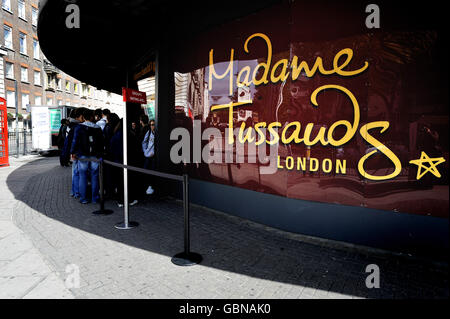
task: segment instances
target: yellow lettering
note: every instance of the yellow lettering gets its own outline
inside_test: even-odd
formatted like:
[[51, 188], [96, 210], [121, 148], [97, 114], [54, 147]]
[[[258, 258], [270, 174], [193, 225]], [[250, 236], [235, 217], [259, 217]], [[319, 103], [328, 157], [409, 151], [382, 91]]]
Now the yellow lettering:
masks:
[[215, 70], [213, 60], [213, 49], [210, 50], [209, 59], [209, 90], [211, 91], [213, 87], [212, 82], [213, 76], [217, 79], [221, 79], [225, 78], [228, 73], [229, 79], [229, 95], [232, 96], [233, 94], [233, 67], [234, 53], [234, 49], [231, 49], [230, 60], [227, 70], [222, 75], [218, 75]]
[[[307, 77], [312, 77], [318, 72], [323, 75], [337, 74], [345, 77], [357, 75], [365, 71], [370, 64], [365, 60], [364, 66], [356, 70], [346, 71], [344, 70], [350, 63], [353, 57], [353, 50], [349, 48], [341, 49], [334, 57], [333, 62], [333, 69], [327, 71], [323, 65], [323, 61], [321, 57], [316, 57], [313, 65], [311, 68], [306, 61], [299, 62], [299, 58], [295, 55], [290, 66], [292, 70], [292, 80], [296, 80], [304, 72]], [[252, 82], [256, 86], [262, 84], [266, 84], [269, 82], [268, 78], [272, 60], [272, 45], [268, 36], [262, 33], [255, 33], [248, 37], [244, 44], [245, 53], [249, 53], [248, 45], [251, 40], [255, 38], [259, 38], [263, 39], [267, 47], [267, 57], [266, 62], [259, 63], [253, 71], [252, 78], [250, 79], [251, 68], [248, 66], [243, 67], [239, 72], [237, 76], [237, 87], [249, 86]], [[215, 50], [211, 49], [209, 55], [209, 90], [213, 89], [213, 77], [216, 79], [222, 79], [229, 76], [229, 95], [233, 96], [233, 71], [234, 49], [231, 49], [229, 64], [226, 71], [220, 75], [215, 71], [213, 57]], [[275, 63], [270, 74], [270, 79], [272, 83], [276, 83], [280, 81], [286, 81], [291, 73], [288, 69], [289, 65], [288, 59], [281, 59]], [[255, 79], [262, 67], [264, 71], [260, 79]], [[277, 76], [276, 73], [281, 66], [281, 70]], [[343, 58], [342, 64], [339, 62]]]
[[[381, 128], [380, 134], [384, 132], [389, 128], [389, 122], [385, 121], [380, 121], [376, 122], [372, 122], [365, 125], [360, 128], [360, 133], [363, 138], [369, 143], [376, 148], [376, 149], [368, 153], [359, 160], [358, 165], [358, 170], [361, 175], [368, 179], [373, 180], [385, 180], [393, 178], [400, 174], [402, 167], [401, 163], [398, 157], [387, 147], [368, 133], [372, 129], [377, 128]], [[368, 158], [377, 153], [377, 149], [382, 153], [392, 161], [394, 165], [394, 171], [390, 174], [383, 176], [377, 176], [368, 174], [364, 169], [364, 163]]]
[[[247, 142], [252, 143], [255, 139], [254, 135], [252, 133], [253, 130], [252, 127], [245, 129], [245, 122], [243, 122], [239, 130], [239, 142], [242, 143], [242, 144]], [[245, 136], [243, 136], [243, 135], [245, 131]]]
[[228, 126], [228, 141], [229, 145], [234, 143], [233, 126], [233, 110], [234, 106], [238, 106], [252, 103], [251, 99], [250, 101], [245, 101], [233, 103], [232, 102], [227, 104], [221, 105], [216, 105], [211, 107], [211, 111], [214, 111], [228, 108], [229, 113]]
[[306, 159], [304, 156], [303, 158], [299, 157], [297, 159], [297, 170], [300, 170], [301, 167], [301, 170], [305, 171], [306, 169]]
[[317, 57], [315, 62], [312, 68], [309, 68], [309, 67], [306, 61], [302, 61], [299, 66], [298, 64], [298, 57], [294, 56], [291, 64], [292, 70], [292, 80], [296, 80], [301, 73], [303, 69], [307, 77], [313, 77], [317, 71], [318, 69], [321, 74], [326, 75], [333, 74], [334, 72], [333, 70], [329, 71], [325, 70], [323, 66], [322, 58], [321, 57]]
[[327, 145], [328, 143], [325, 139], [326, 128], [324, 127], [320, 127], [319, 131], [315, 139], [312, 142], [310, 139], [311, 134], [314, 127], [314, 123], [308, 123], [305, 128], [304, 137], [304, 144], [308, 146], [310, 146], [314, 145], [318, 142], [320, 141], [323, 146]]
[[[341, 70], [344, 68], [349, 64], [353, 56], [353, 50], [349, 48], [345, 48], [347, 49], [343, 49], [336, 54], [333, 61], [334, 72], [342, 76], [351, 76], [356, 75], [361, 73], [367, 69], [369, 65], [370, 64], [366, 61], [363, 67], [357, 70], [351, 71], [347, 71]], [[346, 55], [346, 58], [344, 62], [340, 65], [339, 66], [339, 61], [341, 57], [341, 56]]]
[[[317, 99], [317, 95], [322, 91], [328, 89], [336, 89], [345, 93], [350, 99], [352, 103], [354, 111], [354, 116], [353, 125], [345, 120], [341, 120], [334, 123], [332, 125], [329, 129], [327, 137], [330, 144], [334, 146], [339, 146], [344, 144], [351, 140], [355, 134], [359, 124], [360, 116], [360, 112], [359, 105], [355, 97], [349, 90], [344, 87], [337, 85], [325, 85], [318, 88], [312, 93], [311, 97], [311, 101], [314, 106], [318, 106]], [[347, 130], [345, 135], [341, 139], [337, 141], [333, 138], [333, 133], [337, 126], [344, 125]]]
[[[272, 83], [276, 83], [281, 80], [282, 81], [286, 81], [290, 73], [291, 72], [286, 72], [287, 70], [288, 64], [288, 60], [286, 59], [280, 59], [273, 67], [271, 73], [271, 81]], [[277, 69], [281, 64], [282, 66], [282, 68], [280, 74], [277, 76], [275, 76]]]
[[287, 169], [290, 170], [292, 170], [294, 166], [294, 160], [292, 156], [287, 156], [286, 159], [286, 164], [285, 164]]
[[279, 140], [279, 138], [278, 131], [273, 128], [277, 127], [281, 127], [283, 125], [279, 122], [273, 122], [269, 124], [268, 128], [269, 132], [274, 138], [269, 141], [266, 141], [267, 144], [272, 145], [277, 144]]
[[340, 161], [342, 160], [337, 159], [336, 162], [336, 173], [339, 174], [346, 174], [346, 160]]
[[[270, 67], [272, 56], [272, 45], [270, 40], [267, 36], [267, 35], [260, 33], [256, 33], [247, 38], [247, 39], [244, 44], [244, 49], [246, 53], [249, 53], [248, 46], [249, 41], [256, 37], [260, 37], [261, 38], [266, 42], [268, 54], [267, 55], [267, 63], [262, 63], [258, 64], [253, 73], [253, 82], [255, 85], [259, 85], [263, 83], [266, 84], [268, 83], [268, 79], [267, 79]], [[256, 80], [256, 76], [258, 72], [261, 67], [264, 68], [264, 73], [260, 80]]]
[[310, 163], [309, 171], [312, 172], [318, 171], [319, 166], [319, 162], [317, 158], [310, 158], [310, 162], [309, 165]]
[[332, 169], [332, 163], [330, 159], [324, 159], [322, 162], [322, 169], [324, 173], [330, 173]]
[[264, 132], [259, 128], [264, 127], [266, 127], [266, 122], [257, 122], [259, 123], [255, 124], [255, 130], [259, 136], [257, 142], [254, 144], [257, 145], [257, 146], [264, 143], [265, 139], [266, 138]]
[[277, 168], [279, 169], [283, 169], [284, 167], [280, 165], [280, 157], [278, 154], [277, 159]]
[[[283, 128], [281, 139], [282, 143], [287, 144], [291, 143], [295, 138], [295, 143], [300, 143], [303, 141], [299, 137], [301, 126], [300, 122], [296, 121], [294, 122], [292, 122], [285, 126], [284, 130]], [[295, 130], [294, 131], [289, 138], [286, 138], [286, 132], [287, 134], [289, 128], [293, 126], [295, 126]]]

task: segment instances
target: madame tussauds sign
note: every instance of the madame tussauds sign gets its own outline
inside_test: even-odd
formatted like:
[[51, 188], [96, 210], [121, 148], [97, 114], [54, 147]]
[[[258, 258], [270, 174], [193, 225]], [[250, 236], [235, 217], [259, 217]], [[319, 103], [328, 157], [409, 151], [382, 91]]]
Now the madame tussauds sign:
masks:
[[[233, 111], [240, 106], [251, 106], [252, 100], [233, 102], [226, 104], [211, 106], [211, 112], [222, 110], [228, 111], [228, 126], [225, 130], [225, 144], [217, 143], [223, 136], [217, 128], [209, 128], [201, 132], [200, 121], [194, 121], [193, 132], [193, 162], [198, 163], [202, 160], [207, 163], [243, 163], [245, 156], [249, 163], [255, 163], [257, 159], [263, 164], [270, 164], [260, 168], [260, 174], [272, 174], [278, 169], [318, 171], [320, 167], [324, 173], [346, 174], [347, 161], [338, 159], [334, 160], [327, 158], [320, 161], [315, 158], [300, 157], [294, 158], [288, 156], [283, 167], [278, 152], [278, 145], [302, 144], [309, 148], [318, 145], [325, 147], [341, 147], [356, 138], [361, 138], [371, 147], [369, 151], [361, 156], [357, 163], [358, 172], [365, 178], [371, 180], [386, 180], [394, 178], [402, 172], [402, 163], [394, 152], [375, 137], [373, 133], [382, 134], [389, 129], [390, 123], [382, 119], [361, 125], [361, 113], [358, 101], [353, 93], [343, 85], [329, 84], [317, 87], [310, 96], [311, 107], [320, 112], [318, 96], [327, 94], [330, 90], [336, 91], [350, 101], [353, 113], [353, 120], [338, 119], [328, 127], [322, 127], [313, 134], [316, 123], [303, 123], [294, 119], [285, 125], [279, 122], [259, 122], [248, 128], [244, 121], [240, 127], [234, 128]], [[291, 62], [286, 58], [273, 61], [271, 40], [264, 34], [256, 33], [247, 38], [244, 44], [245, 53], [249, 53], [248, 44], [255, 39], [264, 40], [267, 50], [267, 56], [264, 63], [259, 63], [256, 67], [244, 66], [234, 78], [234, 49], [231, 49], [228, 66], [224, 72], [219, 74], [214, 67], [214, 48], [209, 51], [209, 69], [208, 88], [210, 92], [217, 81], [227, 81], [229, 95], [232, 96], [235, 88], [281, 83], [288, 80], [295, 81], [302, 75], [311, 78], [317, 75], [337, 75], [343, 77], [356, 77], [362, 74], [370, 67], [367, 61], [352, 70], [349, 66], [355, 53], [349, 48], [344, 48], [335, 54], [332, 61], [324, 61], [319, 55], [311, 65], [294, 55]], [[174, 163], [191, 162], [190, 134], [185, 128], [176, 128], [171, 134], [171, 140], [177, 140], [181, 135], [181, 140], [172, 147], [171, 158]], [[445, 161], [443, 157], [430, 158], [424, 151], [419, 159], [411, 159], [409, 163], [418, 166], [417, 179], [429, 172], [438, 178], [442, 177], [436, 167]], [[390, 161], [392, 168], [386, 175], [370, 175], [364, 166], [372, 156], [379, 156], [380, 153]], [[338, 138], [335, 138], [337, 129], [344, 130], [344, 134]], [[211, 141], [201, 150], [201, 139]], [[244, 144], [247, 149], [247, 156], [244, 155]], [[232, 158], [235, 150], [237, 158]], [[332, 65], [329, 69], [323, 65]]]

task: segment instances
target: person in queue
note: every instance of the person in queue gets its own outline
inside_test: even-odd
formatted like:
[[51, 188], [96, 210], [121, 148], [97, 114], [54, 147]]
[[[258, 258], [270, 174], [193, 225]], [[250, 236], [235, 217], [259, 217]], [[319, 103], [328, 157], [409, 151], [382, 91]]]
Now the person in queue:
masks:
[[114, 132], [120, 120], [119, 116], [115, 113], [111, 113], [107, 115], [106, 124], [103, 133], [105, 145], [105, 158], [112, 160], [112, 158], [110, 146], [110, 142], [114, 134]]
[[105, 128], [107, 123], [107, 116], [111, 113], [109, 109], [102, 109], [104, 110], [99, 109], [97, 110], [96, 111], [96, 124], [104, 131]]
[[[70, 153], [72, 145], [75, 128], [84, 121], [83, 113], [86, 108], [78, 108], [71, 111], [69, 119], [69, 124], [67, 130], [67, 136], [65, 140], [63, 149], [62, 154], [63, 160], [69, 162], [70, 160]], [[72, 165], [72, 183], [70, 195], [71, 197], [78, 198], [80, 197], [79, 186], [79, 181], [78, 160], [73, 158]]]
[[[155, 155], [155, 121], [151, 120], [149, 125], [149, 129], [145, 135], [144, 139], [142, 142], [142, 149], [145, 157], [144, 164], [144, 169], [154, 170], [156, 166]], [[150, 195], [154, 193], [154, 188], [149, 184], [145, 194]]]
[[[139, 167], [144, 168], [145, 161], [145, 157], [141, 145], [146, 133], [148, 132], [149, 128], [148, 122], [149, 122], [148, 116], [142, 113], [139, 117], [139, 125], [138, 123], [139, 130], [137, 135], [136, 135], [138, 143], [139, 155], [139, 159], [140, 159], [138, 168]], [[141, 198], [145, 198], [145, 192], [147, 188], [147, 183], [145, 179], [141, 178], [137, 180], [139, 192], [139, 197]]]
[[103, 131], [105, 127], [106, 123], [106, 118], [103, 117], [103, 114], [102, 109], [97, 109], [94, 111], [95, 121], [94, 123], [99, 126], [102, 130]]
[[136, 123], [137, 122], [132, 122], [131, 125], [131, 133], [135, 135], [137, 138], [139, 135], [140, 129]]
[[141, 127], [139, 137], [141, 144], [145, 137], [150, 128], [149, 125], [149, 119], [147, 115], [144, 114], [140, 116], [140, 123]]
[[[114, 131], [118, 124], [120, 120], [119, 116], [115, 113], [110, 113], [107, 115], [106, 124], [103, 132], [105, 147], [105, 152], [104, 159], [112, 161], [114, 160], [111, 148], [111, 140], [114, 134]], [[115, 172], [114, 168], [109, 165], [104, 165], [104, 177], [105, 193], [105, 197], [110, 198], [115, 197], [115, 186], [114, 182], [113, 173]]]
[[94, 118], [94, 111], [87, 109], [85, 109], [82, 115], [85, 121], [75, 128], [71, 149], [72, 158], [78, 161], [80, 202], [83, 204], [89, 203], [87, 191], [88, 181], [88, 173], [89, 171], [91, 186], [91, 201], [96, 204], [99, 200], [99, 164], [98, 159], [102, 157], [104, 152], [104, 140], [101, 128], [93, 122]]
[[106, 123], [107, 121], [107, 116], [112, 113], [111, 112], [109, 109], [103, 109], [102, 112], [102, 117], [105, 121]]
[[61, 119], [61, 124], [57, 138], [57, 143], [58, 149], [60, 152], [60, 158], [59, 156], [60, 161], [60, 165], [64, 167], [69, 166], [68, 159], [67, 162], [63, 156], [62, 151], [64, 147], [64, 144], [66, 139], [68, 126], [67, 123], [67, 119]]

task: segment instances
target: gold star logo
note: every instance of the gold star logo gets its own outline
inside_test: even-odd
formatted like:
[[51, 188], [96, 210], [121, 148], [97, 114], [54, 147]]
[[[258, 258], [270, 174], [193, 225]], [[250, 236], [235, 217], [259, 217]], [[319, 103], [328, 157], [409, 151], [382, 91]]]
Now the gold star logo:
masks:
[[[443, 157], [437, 158], [430, 158], [426, 153], [422, 151], [420, 159], [412, 160], [408, 163], [414, 164], [418, 166], [417, 177], [416, 179], [419, 180], [428, 172], [430, 172], [437, 177], [440, 178], [441, 176], [440, 172], [437, 170], [436, 166], [446, 161]], [[429, 166], [425, 166], [424, 163], [429, 163]], [[423, 173], [422, 169], [424, 169]]]

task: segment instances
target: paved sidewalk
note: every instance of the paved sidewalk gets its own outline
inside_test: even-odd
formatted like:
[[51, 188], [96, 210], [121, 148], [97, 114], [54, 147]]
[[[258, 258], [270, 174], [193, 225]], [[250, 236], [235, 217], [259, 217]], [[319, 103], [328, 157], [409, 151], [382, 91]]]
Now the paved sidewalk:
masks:
[[[80, 287], [69, 289], [76, 298], [448, 298], [448, 266], [401, 257], [327, 244], [323, 241], [308, 241], [303, 237], [279, 231], [238, 218], [195, 207], [191, 208], [191, 249], [204, 257], [202, 264], [191, 267], [178, 267], [172, 264], [170, 258], [183, 249], [183, 216], [181, 203], [176, 201], [148, 199], [130, 208], [131, 219], [141, 223], [136, 229], [124, 231], [116, 230], [113, 225], [122, 220], [123, 209], [119, 209], [114, 203], [108, 201], [106, 207], [114, 210], [114, 214], [107, 216], [94, 216], [91, 212], [97, 209], [97, 205], [83, 205], [68, 196], [70, 184], [70, 169], [60, 167], [57, 158], [44, 158], [5, 172], [0, 168], [2, 197], [6, 191], [12, 193], [19, 201], [14, 208], [13, 221], [31, 240], [45, 260], [59, 276], [61, 282], [67, 279], [66, 266], [71, 265], [78, 267], [80, 276]], [[378, 264], [381, 275], [381, 289], [368, 289], [364, 283], [368, 274], [364, 271], [369, 264]]]
[[7, 298], [73, 298], [72, 293], [66, 289], [63, 281], [57, 272], [50, 267], [25, 233], [12, 223], [13, 208], [17, 207], [18, 202], [14, 197], [14, 190], [18, 190], [25, 185], [26, 180], [18, 180], [14, 182], [15, 189], [9, 189], [6, 184], [6, 179], [13, 170], [20, 167], [34, 157], [27, 156], [19, 160], [12, 160], [12, 166], [8, 167], [0, 168], [0, 299]]

